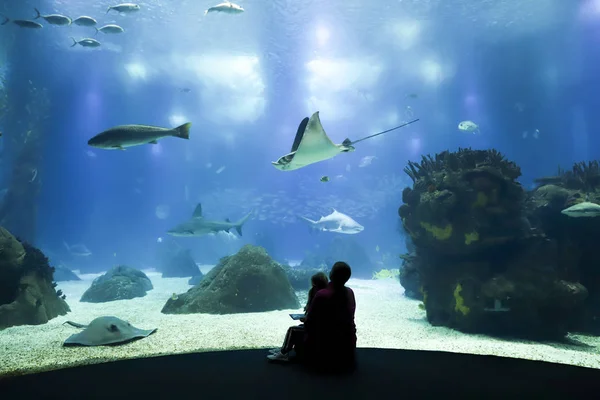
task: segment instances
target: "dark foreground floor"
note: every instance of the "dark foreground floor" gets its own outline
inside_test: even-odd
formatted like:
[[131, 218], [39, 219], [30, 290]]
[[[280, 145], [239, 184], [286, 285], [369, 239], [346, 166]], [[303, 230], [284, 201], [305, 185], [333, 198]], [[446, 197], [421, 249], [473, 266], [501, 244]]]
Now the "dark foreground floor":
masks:
[[600, 396], [600, 370], [514, 359], [435, 352], [371, 349], [358, 349], [358, 368], [353, 374], [345, 376], [319, 376], [309, 373], [297, 365], [283, 365], [266, 363], [266, 350], [254, 350], [192, 354], [122, 361], [55, 371], [0, 380], [0, 399], [21, 399], [118, 399], [233, 399], [237, 400], [258, 399], [371, 399], [466, 398], [537, 398], [589, 399]]

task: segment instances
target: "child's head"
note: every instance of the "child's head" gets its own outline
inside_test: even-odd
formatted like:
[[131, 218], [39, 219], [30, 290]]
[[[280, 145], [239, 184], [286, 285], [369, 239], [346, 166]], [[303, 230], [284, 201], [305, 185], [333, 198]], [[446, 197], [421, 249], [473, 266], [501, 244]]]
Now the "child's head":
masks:
[[312, 287], [317, 288], [317, 290], [324, 289], [328, 284], [328, 279], [327, 275], [323, 272], [318, 272], [311, 277], [311, 281]]

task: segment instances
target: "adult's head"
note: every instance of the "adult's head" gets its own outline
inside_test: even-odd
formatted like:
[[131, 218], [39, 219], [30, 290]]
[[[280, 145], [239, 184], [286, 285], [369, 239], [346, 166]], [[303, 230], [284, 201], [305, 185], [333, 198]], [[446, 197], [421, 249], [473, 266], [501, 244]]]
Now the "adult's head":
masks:
[[351, 268], [347, 263], [342, 261], [337, 261], [333, 266], [329, 274], [329, 278], [331, 282], [334, 286], [344, 286], [346, 282], [350, 279], [351, 275]]
[[320, 290], [326, 288], [328, 283], [328, 279], [327, 275], [323, 272], [318, 272], [311, 277], [311, 282], [312, 286]]

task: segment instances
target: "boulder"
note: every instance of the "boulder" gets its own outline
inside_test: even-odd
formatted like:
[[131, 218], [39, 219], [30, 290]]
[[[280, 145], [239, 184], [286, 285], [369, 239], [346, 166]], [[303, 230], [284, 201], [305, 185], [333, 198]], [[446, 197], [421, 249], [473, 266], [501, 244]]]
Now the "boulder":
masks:
[[281, 265], [285, 272], [287, 276], [290, 283], [295, 290], [300, 291], [306, 291], [310, 289], [311, 285], [311, 277], [315, 274], [319, 272], [325, 272], [328, 276], [329, 272], [327, 267], [315, 268], [311, 268], [293, 267], [286, 265]]
[[66, 267], [62, 266], [56, 266], [54, 272], [54, 281], [58, 282], [69, 281], [79, 281], [81, 280], [79, 276], [78, 276], [72, 271]]
[[207, 273], [203, 280], [197, 285], [185, 293], [174, 296], [168, 300], [161, 311], [166, 314], [184, 314], [197, 313], [222, 314], [260, 312], [284, 309], [295, 309], [299, 308], [298, 300], [282, 266], [273, 260], [263, 248], [245, 244], [235, 255], [222, 258], [217, 266]]
[[145, 296], [147, 291], [154, 288], [149, 278], [143, 272], [133, 268], [125, 266], [116, 266], [103, 275], [96, 278], [92, 283], [91, 287], [85, 291], [80, 300], [82, 302], [99, 303], [117, 300], [131, 299]]
[[191, 254], [191, 250], [180, 248], [173, 251], [169, 255], [165, 255], [159, 264], [159, 269], [162, 273], [162, 278], [173, 277], [188, 277], [203, 276], [199, 269]]

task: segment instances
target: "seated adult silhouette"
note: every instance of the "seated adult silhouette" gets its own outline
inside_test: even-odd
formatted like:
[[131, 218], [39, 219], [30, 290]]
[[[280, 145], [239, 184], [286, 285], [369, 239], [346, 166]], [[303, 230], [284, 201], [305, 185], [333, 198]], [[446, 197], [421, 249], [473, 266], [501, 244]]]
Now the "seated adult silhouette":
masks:
[[351, 268], [346, 262], [336, 262], [333, 266], [329, 275], [330, 281], [327, 287], [317, 292], [309, 305], [304, 322], [304, 334], [303, 341], [295, 345], [294, 349], [299, 359], [310, 367], [324, 372], [328, 371], [351, 370], [355, 365], [356, 339], [356, 329], [354, 319], [356, 306], [354, 293], [351, 289], [345, 286], [351, 275]]

